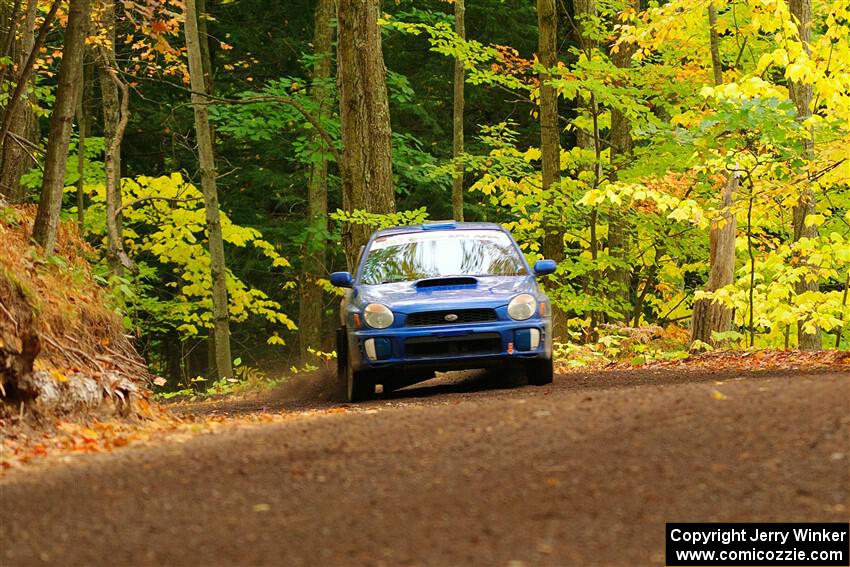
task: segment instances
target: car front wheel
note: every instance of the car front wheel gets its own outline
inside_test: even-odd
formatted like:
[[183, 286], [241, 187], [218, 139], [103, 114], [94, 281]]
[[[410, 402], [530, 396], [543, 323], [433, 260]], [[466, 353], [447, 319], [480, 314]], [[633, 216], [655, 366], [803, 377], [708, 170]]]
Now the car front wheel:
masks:
[[370, 372], [364, 371], [355, 371], [351, 362], [348, 350], [347, 332], [345, 328], [340, 328], [337, 332], [337, 378], [340, 389], [345, 400], [351, 403], [367, 400], [374, 396], [375, 388], [375, 381]]
[[348, 402], [353, 403], [367, 400], [373, 397], [375, 393], [375, 382], [371, 375], [368, 371], [355, 371], [349, 359], [346, 365], [346, 397]]
[[553, 383], [553, 359], [537, 359], [529, 361], [526, 366], [526, 372], [529, 384], [539, 386]]

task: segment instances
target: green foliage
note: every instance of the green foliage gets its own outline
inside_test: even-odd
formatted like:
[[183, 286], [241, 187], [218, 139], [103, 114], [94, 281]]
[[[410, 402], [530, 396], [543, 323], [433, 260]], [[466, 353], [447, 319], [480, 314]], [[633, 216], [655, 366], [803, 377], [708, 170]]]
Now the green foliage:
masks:
[[389, 227], [421, 224], [427, 220], [428, 214], [425, 207], [410, 211], [399, 211], [394, 213], [384, 214], [372, 213], [358, 209], [351, 211], [346, 211], [339, 209], [330, 215], [331, 220], [343, 223], [347, 223], [367, 226], [376, 230]]
[[[336, 79], [312, 85], [314, 1], [299, 0], [282, 3], [244, 0], [207, 5], [215, 94], [239, 104], [215, 102], [208, 107], [215, 125], [222, 220], [226, 234], [234, 339], [272, 359], [292, 356], [294, 324], [283, 313], [297, 313], [299, 298], [294, 276], [315, 257], [323, 258], [322, 273], [343, 267], [340, 224], [354, 222], [374, 229], [451, 217], [451, 184], [459, 166], [463, 171], [466, 219], [501, 222], [513, 232], [531, 262], [554, 250], [559, 258], [557, 271], [543, 282], [555, 305], [567, 314], [570, 345], [562, 345], [562, 356], [651, 361], [673, 346], [628, 347], [604, 325], [687, 325], [694, 299], [712, 299], [734, 309], [734, 330], [713, 337], [725, 346], [741, 346], [752, 314], [755, 342], [760, 346], [796, 345], [796, 322], [831, 333], [850, 325], [850, 308], [844, 299], [850, 244], [850, 128], [850, 14], [845, 0], [813, 2], [812, 40], [805, 51], [785, 0], [716, 2], [723, 85], [714, 85], [705, 3], [680, 0], [651, 3], [639, 11], [623, 0], [599, 1], [594, 15], [560, 18], [558, 63], [544, 70], [536, 58], [538, 35], [535, 4], [486, 0], [467, 5], [467, 39], [455, 35], [451, 5], [441, 0], [400, 0], [384, 4], [381, 23], [390, 107], [396, 215], [344, 211], [339, 167], [325, 137], [341, 151]], [[204, 218], [198, 191], [173, 171], [196, 171], [192, 113], [187, 93], [168, 75], [135, 85], [122, 162], [126, 248], [139, 264], [139, 274], [113, 276], [101, 265], [98, 273], [129, 328], [144, 338], [151, 360], [165, 361], [171, 343], [196, 344], [210, 324]], [[561, 119], [561, 180], [542, 189], [538, 114], [539, 74], [545, 70], [557, 92]], [[710, 252], [708, 232], [727, 213], [738, 218], [734, 283], [712, 293], [705, 292]], [[89, 199], [85, 233], [99, 251], [104, 251], [103, 138], [87, 138], [84, 189]], [[452, 158], [452, 61], [462, 60], [466, 71], [465, 154]], [[306, 196], [313, 165], [326, 160], [329, 222], [307, 218]], [[55, 61], [36, 74], [32, 101], [45, 133], [55, 85]], [[819, 234], [795, 242], [791, 213], [804, 191], [812, 194], [816, 209], [806, 220]], [[331, 349], [338, 290], [319, 276], [324, 295], [324, 351]], [[812, 118], [802, 122], [788, 92], [793, 80], [813, 87]], [[629, 121], [631, 153], [612, 151], [612, 121], [619, 113]], [[66, 212], [75, 213], [76, 143], [73, 139], [66, 174]], [[725, 209], [719, 195], [729, 174], [740, 180], [731, 209]], [[41, 185], [41, 171], [34, 169], [21, 180], [33, 195]], [[817, 281], [821, 290], [796, 293], [797, 282]], [[318, 87], [329, 95], [322, 109], [312, 95]], [[0, 90], [0, 106], [14, 84], [8, 80]], [[297, 107], [319, 121], [324, 137]], [[577, 343], [598, 340], [592, 353]], [[576, 31], [594, 41], [578, 45]], [[99, 135], [99, 111], [90, 122]], [[204, 370], [183, 368], [184, 377]], [[624, 67], [622, 53], [634, 54]]]
[[[122, 293], [126, 312], [131, 319], [145, 331], [166, 332], [172, 328], [185, 338], [203, 335], [212, 325], [212, 298], [209, 259], [205, 241], [207, 231], [201, 192], [178, 173], [157, 178], [143, 177], [122, 180], [122, 187], [125, 245], [128, 252], [139, 263], [139, 272], [130, 279], [121, 279], [114, 282]], [[278, 329], [295, 330], [295, 324], [281, 310], [281, 305], [262, 291], [247, 285], [229, 270], [227, 276], [230, 318], [234, 322], [244, 322], [250, 317], [260, 317]], [[290, 265], [256, 229], [236, 225], [222, 212], [220, 219], [225, 244], [258, 254], [273, 268], [285, 268]], [[91, 191], [90, 229], [95, 235], [104, 229], [104, 188], [101, 184], [86, 187]]]

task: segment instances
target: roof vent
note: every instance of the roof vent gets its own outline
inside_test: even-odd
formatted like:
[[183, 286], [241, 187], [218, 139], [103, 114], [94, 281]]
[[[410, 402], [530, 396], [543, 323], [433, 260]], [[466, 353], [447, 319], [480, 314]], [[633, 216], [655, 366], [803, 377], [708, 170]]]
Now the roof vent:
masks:
[[443, 221], [436, 221], [424, 223], [422, 226], [422, 230], [438, 230], [455, 229], [457, 226], [455, 222], [450, 220]]

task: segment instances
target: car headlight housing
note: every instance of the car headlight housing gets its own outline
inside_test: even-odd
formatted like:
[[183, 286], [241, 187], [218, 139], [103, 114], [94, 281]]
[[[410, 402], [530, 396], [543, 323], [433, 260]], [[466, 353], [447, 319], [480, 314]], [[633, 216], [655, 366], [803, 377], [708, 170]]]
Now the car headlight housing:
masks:
[[507, 312], [510, 317], [515, 320], [526, 320], [533, 316], [537, 307], [537, 303], [534, 297], [529, 294], [520, 294], [512, 299], [508, 306]]
[[385, 305], [377, 303], [369, 303], [364, 309], [363, 313], [366, 324], [370, 327], [377, 329], [383, 329], [389, 327], [394, 322], [394, 316], [391, 310]]

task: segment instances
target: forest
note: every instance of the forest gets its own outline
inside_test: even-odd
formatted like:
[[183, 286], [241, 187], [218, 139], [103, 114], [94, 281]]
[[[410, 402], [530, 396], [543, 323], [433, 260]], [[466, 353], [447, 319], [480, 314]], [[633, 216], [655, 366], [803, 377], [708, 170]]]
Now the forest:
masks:
[[[513, 233], [530, 262], [551, 257], [558, 269], [542, 282], [553, 302], [557, 358], [567, 366], [624, 359], [636, 363], [687, 357], [689, 352], [759, 349], [849, 350], [850, 337], [850, 0], [414, 0], [1, 0], [0, 5], [0, 221], [5, 237], [0, 290], [21, 286], [17, 269], [79, 281], [59, 308], [72, 311], [92, 293], [121, 321], [121, 331], [98, 339], [104, 350], [122, 340], [119, 356], [151, 372], [161, 393], [221, 387], [313, 368], [333, 357], [339, 295], [327, 275], [350, 268], [370, 233], [377, 228], [443, 219], [499, 222]], [[90, 325], [83, 316], [61, 342], [69, 356], [84, 358], [70, 342]]]

